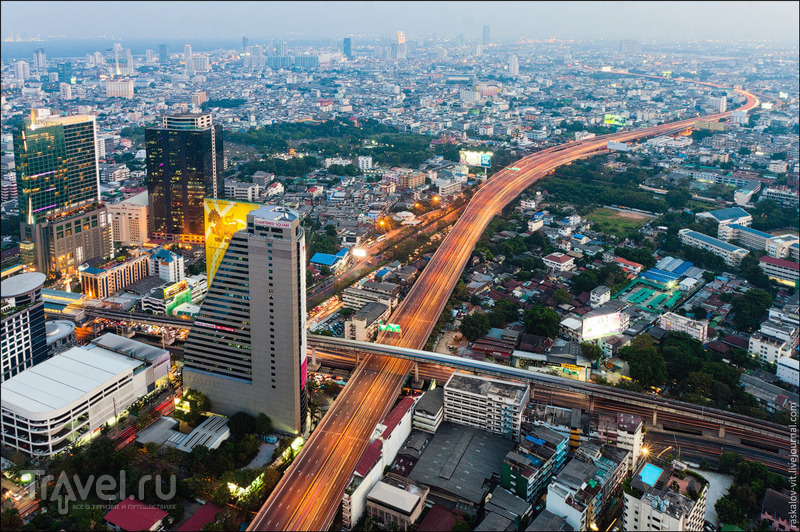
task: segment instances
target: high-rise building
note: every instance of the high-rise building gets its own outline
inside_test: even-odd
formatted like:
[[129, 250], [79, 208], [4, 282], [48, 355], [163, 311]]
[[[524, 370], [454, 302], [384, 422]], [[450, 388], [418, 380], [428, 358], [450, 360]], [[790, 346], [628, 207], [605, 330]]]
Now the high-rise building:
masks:
[[63, 82], [59, 84], [59, 91], [60, 97], [64, 100], [71, 100], [72, 96], [71, 85], [68, 83], [63, 83]]
[[45, 50], [42, 48], [37, 48], [33, 54], [33, 65], [34, 69], [39, 73], [43, 73], [47, 71], [47, 67], [48, 65]]
[[517, 55], [512, 55], [509, 60], [509, 74], [511, 77], [515, 77], [519, 76], [519, 61]]
[[485, 46], [490, 44], [491, 43], [490, 36], [490, 26], [488, 25], [484, 25], [483, 28], [483, 37], [482, 44]]
[[343, 52], [344, 56], [348, 59], [352, 59], [352, 38], [350, 37], [345, 37], [343, 41]]
[[299, 434], [306, 419], [306, 358], [305, 239], [298, 212], [282, 207], [266, 205], [247, 213], [247, 228], [233, 233], [185, 345], [183, 384], [188, 389], [195, 389], [210, 397], [212, 411], [227, 414], [244, 411], [254, 415], [264, 413], [271, 417], [274, 427], [281, 432]]
[[145, 132], [147, 163], [150, 223], [149, 228], [152, 237], [175, 241], [202, 243], [204, 239], [204, 212], [203, 201], [205, 197], [220, 198], [224, 192], [222, 179], [223, 163], [222, 127], [213, 123], [211, 113], [199, 114], [182, 114], [163, 117], [161, 127], [147, 128]]
[[2, 337], [0, 341], [0, 358], [2, 362], [2, 372], [0, 383], [5, 381], [16, 374], [45, 360], [48, 355], [45, 326], [44, 304], [41, 297], [41, 291], [46, 278], [44, 274], [36, 272], [29, 272], [10, 277], [2, 281]]
[[134, 96], [134, 79], [110, 79], [106, 81], [106, 96], [109, 98], [117, 97], [118, 98], [132, 99]]
[[169, 58], [168, 49], [168, 48], [167, 44], [160, 44], [159, 47], [159, 61], [163, 64], [167, 62]]
[[186, 71], [187, 75], [194, 75], [195, 73], [194, 66], [192, 48], [190, 44], [186, 44], [184, 47], [184, 59]]
[[709, 106], [712, 108], [713, 112], [721, 113], [726, 111], [727, 107], [727, 100], [726, 96], [721, 96], [717, 97], [713, 96], [709, 98]]
[[276, 49], [277, 55], [281, 57], [286, 57], [288, 54], [288, 43], [284, 41], [282, 41], [277, 44]]
[[151, 49], [148, 49], [145, 51], [146, 61], [149, 65], [150, 64], [155, 62], [155, 51]]
[[30, 69], [29, 64], [25, 61], [17, 61], [15, 64], [15, 76], [18, 80], [23, 82], [30, 78]]
[[58, 272], [65, 274], [74, 273], [79, 265], [90, 259], [106, 257], [111, 254], [111, 229], [107, 219], [106, 207], [100, 203], [98, 167], [96, 153], [95, 117], [85, 115], [39, 118], [33, 113], [14, 132], [14, 148], [19, 210], [22, 221], [20, 250], [25, 263], [46, 274]]
[[242, 49], [245, 50], [247, 49], [249, 42], [248, 38], [245, 36], [243, 36], [242, 39]]
[[148, 240], [148, 227], [147, 223], [148, 213], [148, 195], [145, 191], [123, 201], [108, 205], [109, 216], [111, 220], [113, 241], [126, 245], [139, 246]]
[[628, 39], [620, 41], [620, 52], [623, 54], [637, 54], [641, 53], [641, 45], [640, 41]]

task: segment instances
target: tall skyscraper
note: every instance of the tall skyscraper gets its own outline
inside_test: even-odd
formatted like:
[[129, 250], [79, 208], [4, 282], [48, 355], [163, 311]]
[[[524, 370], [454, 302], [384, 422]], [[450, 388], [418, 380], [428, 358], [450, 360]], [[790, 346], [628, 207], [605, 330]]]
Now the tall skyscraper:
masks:
[[149, 229], [152, 237], [169, 240], [200, 243], [204, 242], [204, 220], [203, 201], [205, 197], [219, 198], [224, 192], [222, 180], [223, 162], [222, 126], [213, 124], [211, 113], [199, 114], [182, 114], [163, 117], [161, 127], [146, 128], [145, 140], [147, 163], [150, 224]]
[[37, 48], [33, 54], [33, 64], [34, 70], [38, 73], [43, 73], [47, 71], [47, 61], [46, 54], [44, 48]]
[[151, 49], [147, 49], [145, 52], [146, 57], [146, 61], [149, 65], [150, 64], [155, 62], [155, 51]]
[[245, 50], [247, 49], [249, 42], [248, 38], [245, 36], [243, 36], [242, 39], [242, 49]]
[[44, 274], [37, 272], [29, 272], [10, 277], [2, 281], [1, 291], [2, 295], [2, 342], [0, 346], [0, 359], [2, 363], [2, 372], [0, 383], [5, 381], [16, 374], [45, 360], [48, 354], [45, 326], [44, 304], [41, 298], [41, 290], [46, 278]]
[[24, 263], [35, 266], [37, 270], [46, 274], [54, 273], [71, 274], [85, 261], [111, 255], [111, 231], [105, 206], [100, 202], [99, 187], [99, 175], [96, 152], [96, 130], [94, 117], [85, 115], [39, 118], [34, 114], [15, 129], [13, 137], [19, 208], [22, 220], [20, 251]]
[[490, 26], [488, 25], [484, 25], [483, 28], [483, 37], [482, 44], [485, 46], [490, 44], [491, 43], [490, 36]]
[[402, 31], [397, 31], [396, 42], [392, 44], [391, 49], [391, 58], [394, 59], [403, 60], [407, 58], [407, 47], [405, 33]]
[[517, 55], [512, 55], [509, 60], [509, 74], [511, 77], [515, 77], [519, 76], [519, 61]]
[[25, 61], [17, 61], [15, 64], [15, 76], [19, 81], [24, 82], [30, 78], [30, 69], [29, 64]]
[[620, 41], [620, 52], [624, 54], [637, 54], [641, 53], [641, 43], [636, 40], [627, 39]]
[[345, 37], [343, 40], [343, 52], [344, 56], [348, 59], [352, 59], [352, 38], [350, 37]]
[[229, 415], [242, 410], [255, 416], [262, 412], [270, 416], [276, 430], [297, 434], [302, 431], [307, 409], [306, 381], [307, 377], [306, 355], [305, 238], [299, 215], [295, 210], [267, 204], [246, 214], [247, 228], [233, 233], [186, 342], [183, 375], [183, 387], [200, 391], [209, 397], [213, 411]]
[[286, 57], [288, 54], [288, 43], [284, 41], [281, 41], [277, 44], [276, 49], [277, 55], [281, 57]]
[[169, 58], [168, 49], [168, 48], [167, 44], [160, 44], [159, 47], [159, 61], [163, 64], [167, 62]]
[[195, 73], [193, 58], [192, 48], [190, 44], [186, 44], [184, 48], [184, 58], [186, 71], [187, 75], [193, 76]]

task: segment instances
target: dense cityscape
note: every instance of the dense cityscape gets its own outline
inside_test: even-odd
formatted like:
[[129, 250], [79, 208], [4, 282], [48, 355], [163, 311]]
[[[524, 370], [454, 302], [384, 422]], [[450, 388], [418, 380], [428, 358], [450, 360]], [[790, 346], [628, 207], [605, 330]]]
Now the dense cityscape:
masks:
[[[3, 2], [0, 158], [2, 185], [2, 530], [647, 531], [798, 530], [797, 497], [800, 324], [800, 70], [796, 3], [769, 3], [749, 21], [710, 24], [707, 36], [675, 22], [675, 38], [622, 28], [594, 34], [581, 25], [598, 5], [651, 19], [673, 7], [691, 20], [686, 3], [574, 3], [581, 30], [534, 23], [536, 30], [476, 15], [492, 8], [508, 17], [557, 16], [571, 4], [531, 2], [473, 6], [476, 16], [457, 18], [462, 2], [432, 2], [426, 23], [423, 2], [331, 3], [328, 22], [319, 2], [227, 3], [221, 33], [205, 34], [187, 18], [171, 33], [157, 20], [142, 28], [143, 11], [186, 9], [189, 4], [121, 2], [101, 14], [98, 3]], [[289, 10], [284, 28], [252, 30], [263, 9]], [[44, 29], [73, 4], [82, 21], [58, 32]], [[395, 21], [375, 18], [382, 9], [404, 11]], [[697, 3], [697, 15], [733, 5]], [[453, 21], [428, 32], [437, 17], [453, 13]], [[130, 33], [120, 33], [129, 7]]]

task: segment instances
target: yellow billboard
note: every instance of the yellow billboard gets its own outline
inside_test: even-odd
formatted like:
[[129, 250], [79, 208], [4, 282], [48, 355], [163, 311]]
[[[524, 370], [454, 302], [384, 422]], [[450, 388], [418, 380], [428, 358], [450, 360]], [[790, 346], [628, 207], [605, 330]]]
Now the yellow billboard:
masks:
[[245, 202], [206, 198], [204, 202], [205, 241], [207, 276], [207, 281], [209, 288], [233, 234], [247, 226], [246, 217], [248, 213], [260, 207], [262, 205]]

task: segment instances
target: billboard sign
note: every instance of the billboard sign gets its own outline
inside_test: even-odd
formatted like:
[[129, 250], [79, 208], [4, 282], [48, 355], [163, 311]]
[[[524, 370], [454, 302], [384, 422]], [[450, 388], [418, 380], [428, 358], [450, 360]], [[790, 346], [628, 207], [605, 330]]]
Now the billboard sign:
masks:
[[620, 126], [626, 126], [626, 119], [618, 115], [612, 114], [604, 114], [604, 121], [606, 124]]
[[266, 220], [261, 218], [254, 218], [254, 225], [257, 227], [263, 227], [286, 228], [291, 228], [291, 222], [289, 221]]
[[598, 338], [620, 332], [621, 326], [621, 316], [620, 312], [613, 312], [611, 313], [584, 317], [582, 329], [582, 338], [584, 341]]
[[476, 166], [490, 169], [491, 165], [492, 152], [479, 152], [462, 150], [460, 153], [460, 163], [470, 166]]
[[194, 325], [206, 328], [208, 328], [228, 332], [235, 332], [234, 328], [223, 326], [207, 323], [199, 321], [194, 321]]
[[206, 198], [204, 204], [205, 238], [207, 281], [209, 288], [233, 234], [247, 227], [247, 214], [261, 206], [252, 203]]
[[382, 331], [396, 333], [401, 333], [401, 326], [399, 325], [390, 323], [388, 324], [379, 323], [379, 330]]

